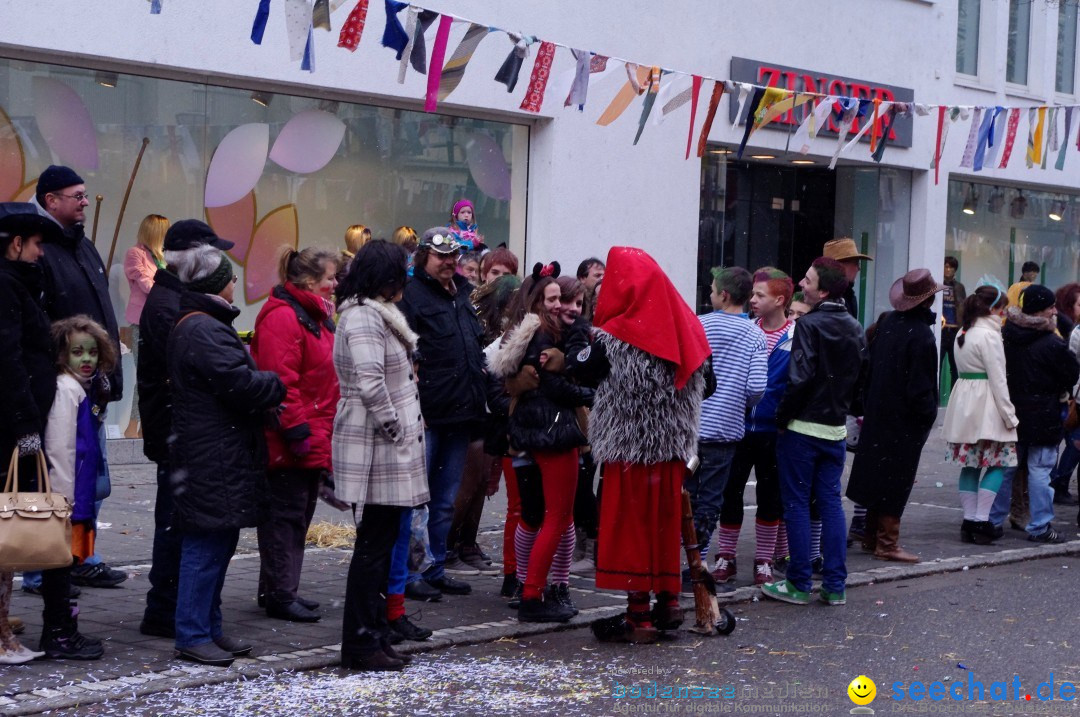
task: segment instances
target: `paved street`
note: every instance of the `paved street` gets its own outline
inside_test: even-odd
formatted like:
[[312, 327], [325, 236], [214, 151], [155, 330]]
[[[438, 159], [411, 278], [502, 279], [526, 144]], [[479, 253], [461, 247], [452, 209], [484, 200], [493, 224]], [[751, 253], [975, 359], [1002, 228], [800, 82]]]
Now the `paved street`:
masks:
[[[957, 641], [1003, 645], [998, 638], [1004, 617], [1043, 611], [1039, 629], [1075, 609], [1054, 606], [1077, 585], [1077, 567], [1069, 556], [1080, 552], [1080, 540], [1065, 546], [1038, 546], [1026, 541], [1024, 534], [1010, 529], [997, 546], [972, 546], [959, 542], [955, 470], [940, 461], [945, 449], [936, 434], [924, 452], [923, 468], [903, 524], [903, 543], [925, 560], [915, 567], [881, 563], [855, 549], [849, 553], [849, 603], [845, 608], [804, 612], [751, 601], [752, 527], [740, 543], [740, 590], [731, 599], [743, 620], [730, 640], [707, 641], [700, 648], [689, 633], [681, 633], [677, 641], [649, 650], [691, 650], [687, 665], [703, 660], [709, 645], [729, 655], [732, 642], [755, 650], [736, 653], [752, 667], [760, 667], [759, 643], [774, 650], [819, 654], [797, 645], [844, 644], [837, 634], [886, 635], [900, 614], [919, 619], [896, 624], [912, 630], [920, 623], [949, 625], [955, 615], [929, 602], [921, 613], [897, 612], [908, 596], [950, 593], [964, 611], [965, 627], [910, 635], [907, 650], [929, 655], [939, 633]], [[106, 658], [93, 663], [44, 661], [3, 669], [0, 710], [19, 714], [78, 704], [80, 714], [96, 701], [121, 699], [244, 679], [247, 686], [273, 671], [324, 670], [336, 662], [349, 550], [309, 548], [304, 574], [304, 595], [322, 602], [323, 622], [310, 626], [270, 620], [254, 605], [258, 568], [254, 531], [245, 531], [224, 588], [224, 610], [227, 629], [257, 644], [252, 658], [237, 661], [231, 669], [203, 668], [173, 659], [171, 641], [139, 635], [151, 543], [154, 473], [150, 465], [114, 466], [114, 492], [103, 509], [100, 552], [112, 565], [124, 567], [132, 577], [120, 587], [109, 590], [85, 589], [79, 604], [82, 629], [106, 640]], [[529, 655], [515, 644], [531, 635], [542, 634], [526, 644], [541, 652], [546, 639], [562, 660], [604, 660], [568, 670], [534, 661], [491, 666], [491, 680], [497, 682], [511, 673], [519, 677], [521, 702], [515, 710], [526, 710], [538, 684], [546, 685], [545, 699], [562, 695], [559, 709], [572, 707], [567, 696], [597, 690], [597, 667], [613, 659], [628, 670], [648, 651], [617, 651], [595, 644], [585, 629], [551, 634], [549, 626], [518, 624], [497, 593], [501, 576], [472, 577], [475, 593], [467, 598], [447, 597], [439, 604], [406, 603], [415, 621], [438, 631], [434, 639], [421, 645], [406, 643], [410, 649], [434, 651], [409, 673], [427, 676], [427, 684], [473, 684], [467, 665], [497, 657]], [[599, 616], [615, 613], [625, 605], [623, 595], [595, 591], [589, 580], [573, 578], [574, 598], [584, 610], [571, 626], [580, 627]], [[480, 541], [497, 562], [501, 555], [502, 491], [486, 504]], [[11, 613], [27, 620], [26, 642], [34, 646], [40, 630], [40, 598], [16, 590]], [[810, 680], [818, 663], [789, 655], [776, 675]], [[419, 704], [440, 715], [439, 690], [412, 693], [410, 714]], [[1058, 507], [1057, 527], [1076, 539], [1076, 509]], [[1071, 645], [1080, 640], [1071, 622], [1050, 631]], [[345, 515], [320, 504], [316, 520], [342, 520]], [[473, 653], [452, 646], [506, 640]], [[1003, 588], [989, 600], [972, 601], [975, 592]], [[869, 636], [865, 643], [883, 648], [899, 643]], [[1041, 665], [1035, 650], [1024, 654], [1024, 664]], [[829, 666], [847, 669], [854, 663], [830, 657]], [[357, 702], [364, 702], [364, 679], [356, 679]], [[992, 562], [1016, 563], [1008, 566], [963, 571]], [[481, 700], [474, 711], [495, 713], [494, 708]], [[975, 610], [977, 601], [1006, 615]], [[1059, 654], [1032, 637], [1043, 652]], [[588, 676], [590, 687], [573, 687]], [[748, 637], [762, 629], [771, 637]], [[753, 505], [752, 487], [747, 490], [747, 503]], [[1048, 555], [1056, 557], [1031, 563], [1035, 557]]]
[[[1074, 714], [1076, 702], [1038, 702], [1037, 687], [1052, 675], [1056, 685], [1080, 682], [1080, 657], [1074, 610], [1061, 593], [1044, 588], [1074, 582], [1080, 559], [1068, 556], [858, 588], [854, 602], [843, 609], [814, 605], [803, 608], [774, 603], [749, 603], [737, 606], [738, 629], [729, 637], [705, 638], [683, 631], [670, 641], [650, 646], [599, 645], [583, 630], [459, 647], [421, 656], [403, 673], [373, 677], [332, 669], [254, 679], [57, 713], [63, 715], [154, 715], [193, 711], [207, 715], [249, 714], [256, 715], [329, 714], [368, 715], [580, 715], [648, 713], [681, 714], [743, 710], [772, 715], [802, 705], [809, 714], [844, 714], [852, 706], [845, 689], [853, 678], [863, 673], [876, 683], [878, 696], [871, 706], [877, 714], [896, 714], [905, 708], [958, 706], [971, 714]], [[951, 684], [981, 681], [988, 690], [993, 681], [1011, 682], [1019, 676], [1021, 701], [968, 703], [894, 701], [893, 682], [901, 682], [905, 695], [912, 682]], [[714, 698], [653, 699], [630, 697], [634, 687], [647, 691], [682, 686], [714, 691]]]

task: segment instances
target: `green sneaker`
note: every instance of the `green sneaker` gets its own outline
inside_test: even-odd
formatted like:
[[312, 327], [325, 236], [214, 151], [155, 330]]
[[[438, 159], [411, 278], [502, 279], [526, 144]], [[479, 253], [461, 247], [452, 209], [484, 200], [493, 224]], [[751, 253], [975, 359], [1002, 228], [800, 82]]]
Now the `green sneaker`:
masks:
[[774, 599], [794, 604], [803, 605], [809, 604], [811, 597], [809, 592], [798, 590], [790, 581], [785, 579], [785, 581], [769, 583], [759, 586], [764, 596]]
[[822, 588], [819, 591], [819, 601], [830, 606], [838, 606], [846, 604], [846, 591], [834, 592], [830, 592]]

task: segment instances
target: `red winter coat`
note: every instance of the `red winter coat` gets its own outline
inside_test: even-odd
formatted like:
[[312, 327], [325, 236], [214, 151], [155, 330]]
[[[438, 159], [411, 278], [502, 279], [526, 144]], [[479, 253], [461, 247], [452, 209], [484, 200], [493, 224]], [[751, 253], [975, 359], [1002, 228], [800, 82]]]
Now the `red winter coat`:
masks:
[[[267, 429], [270, 470], [293, 468], [331, 469], [331, 438], [339, 391], [339, 387], [333, 361], [334, 325], [331, 316], [332, 306], [317, 295], [287, 283], [275, 287], [256, 319], [251, 351], [259, 369], [276, 372], [288, 390], [277, 430]], [[311, 450], [301, 457], [290, 451], [290, 443], [303, 442], [307, 438]]]

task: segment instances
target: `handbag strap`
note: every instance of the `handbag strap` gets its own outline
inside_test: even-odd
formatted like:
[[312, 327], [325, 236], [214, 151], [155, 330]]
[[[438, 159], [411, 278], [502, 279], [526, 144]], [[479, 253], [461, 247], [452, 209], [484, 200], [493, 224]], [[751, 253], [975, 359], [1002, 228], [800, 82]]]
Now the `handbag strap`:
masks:
[[19, 449], [17, 444], [14, 449], [10, 460], [3, 492], [8, 493], [13, 492], [13, 486], [17, 493], [18, 483], [18, 457]]
[[[3, 493], [19, 493], [19, 450], [17, 445], [13, 451], [9, 465]], [[39, 491], [48, 494], [52, 494], [51, 484], [44, 452], [40, 449], [36, 455], [38, 485]]]

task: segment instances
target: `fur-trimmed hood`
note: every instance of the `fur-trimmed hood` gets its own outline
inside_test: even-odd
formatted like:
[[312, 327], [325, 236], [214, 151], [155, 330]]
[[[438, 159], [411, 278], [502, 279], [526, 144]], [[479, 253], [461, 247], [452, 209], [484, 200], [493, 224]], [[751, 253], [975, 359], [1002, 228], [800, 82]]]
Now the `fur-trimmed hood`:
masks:
[[1052, 318], [1035, 315], [1029, 315], [1022, 312], [1019, 307], [1011, 306], [1006, 311], [1006, 317], [1007, 323], [1012, 323], [1019, 327], [1041, 332], [1051, 332], [1056, 331], [1057, 327], [1056, 319]]
[[492, 374], [499, 378], [506, 378], [517, 373], [528, 347], [540, 326], [540, 317], [533, 313], [528, 313], [517, 326], [507, 332], [502, 338], [498, 349], [488, 365]]
[[410, 355], [416, 351], [419, 336], [409, 328], [407, 319], [398, 307], [394, 303], [367, 298], [359, 302], [354, 298], [350, 298], [343, 303], [339, 310], [339, 314], [351, 305], [361, 304], [371, 308], [379, 314], [395, 336], [400, 340]]

